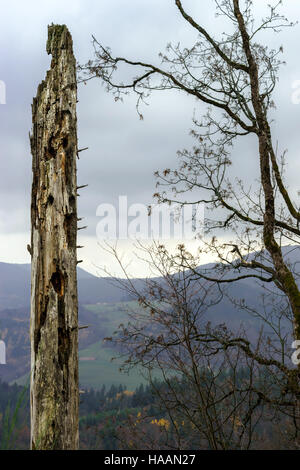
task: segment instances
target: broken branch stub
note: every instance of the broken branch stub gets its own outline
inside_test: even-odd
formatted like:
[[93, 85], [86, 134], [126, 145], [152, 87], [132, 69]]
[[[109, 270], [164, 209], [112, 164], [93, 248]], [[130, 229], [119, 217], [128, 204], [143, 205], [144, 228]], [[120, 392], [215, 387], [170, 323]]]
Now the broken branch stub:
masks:
[[32, 110], [33, 127], [31, 136], [32, 168], [33, 172], [31, 214], [31, 253], [32, 257], [31, 280], [31, 436], [31, 448], [36, 449], [78, 449], [78, 413], [79, 399], [78, 376], [78, 307], [76, 267], [77, 263], [76, 249], [77, 243], [77, 188], [76, 169], [77, 147], [77, 122], [76, 109], [77, 95], [76, 62], [73, 52], [72, 37], [65, 25], [50, 25], [48, 31], [47, 52], [52, 55], [51, 68], [38, 88], [36, 97], [33, 101]]

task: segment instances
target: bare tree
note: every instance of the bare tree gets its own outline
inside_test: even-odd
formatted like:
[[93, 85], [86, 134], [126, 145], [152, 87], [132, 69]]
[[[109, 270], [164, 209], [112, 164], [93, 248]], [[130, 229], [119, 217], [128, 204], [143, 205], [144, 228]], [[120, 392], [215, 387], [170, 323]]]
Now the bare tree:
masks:
[[[284, 255], [282, 247], [288, 243], [298, 244], [300, 214], [284, 179], [284, 153], [279, 156], [272, 130], [271, 114], [274, 104], [272, 97], [281, 63], [280, 56], [283, 48], [269, 49], [260, 38], [261, 33], [273, 33], [292, 25], [279, 11], [281, 1], [269, 6], [267, 16], [258, 22], [253, 16], [251, 0], [215, 0], [217, 14], [230, 21], [232, 28], [219, 39], [215, 38], [186, 12], [181, 0], [175, 0], [175, 4], [181, 16], [199, 35], [198, 41], [191, 48], [181, 48], [180, 44], [168, 46], [165, 54], [160, 54], [161, 62], [159, 66], [137, 60], [114, 56], [109, 48], [103, 47], [94, 37], [95, 59], [80, 68], [83, 81], [99, 77], [118, 100], [131, 91], [137, 93], [137, 110], [142, 118], [140, 107], [153, 91], [171, 89], [183, 91], [197, 100], [208, 105], [207, 113], [198, 120], [195, 115], [192, 133], [196, 140], [194, 149], [179, 151], [180, 163], [176, 170], [166, 169], [161, 173], [157, 172], [158, 190], [155, 195], [160, 202], [202, 203], [212, 211], [212, 217], [206, 224], [207, 233], [212, 235], [211, 240], [203, 250], [216, 253], [221, 264], [210, 272], [200, 273], [191, 257], [187, 255], [181, 259], [182, 267], [191, 270], [196, 278], [215, 283], [221, 286], [244, 279], [256, 279], [285, 299], [287, 309], [292, 319], [294, 340], [300, 340], [300, 293], [297, 283], [298, 275]], [[237, 348], [259, 365], [274, 368], [273, 376], [285, 377], [287, 394], [291, 395], [296, 434], [293, 438], [299, 447], [300, 393], [300, 369], [271, 357], [267, 358], [255, 353], [245, 338], [202, 332], [199, 336], [203, 345], [215, 341], [225, 350]], [[257, 149], [252, 157], [256, 159], [259, 184], [255, 191], [238, 176], [234, 178], [232, 147], [238, 139]], [[127, 84], [114, 79], [120, 65], [126, 65], [134, 70], [136, 75]], [[231, 238], [226, 244], [217, 238], [218, 232]], [[193, 201], [185, 199], [187, 194], [194, 197]], [[241, 155], [237, 161], [241, 165]], [[255, 250], [255, 256], [249, 256]], [[263, 400], [269, 400], [266, 394]]]
[[76, 171], [77, 147], [77, 123], [76, 112], [77, 94], [76, 63], [73, 53], [72, 39], [66, 25], [51, 25], [48, 30], [47, 52], [52, 55], [51, 68], [48, 72], [45, 80], [39, 85], [37, 96], [33, 102], [33, 129], [31, 137], [31, 147], [33, 159], [33, 172], [31, 218], [32, 225], [31, 244], [28, 248], [32, 257], [31, 286], [31, 357], [32, 361], [31, 382], [31, 449], [76, 449], [78, 445], [78, 411], [79, 401], [78, 378], [78, 308], [76, 267], [77, 263], [76, 249], [77, 229], [77, 194]]
[[[278, 308], [278, 317], [274, 313], [272, 318], [264, 312], [251, 309], [244, 303], [238, 307], [250, 311], [251, 316], [259, 316], [262, 321], [255, 337], [249, 340], [246, 329], [242, 323], [233, 332], [225, 322], [216, 322], [214, 306], [224, 305], [224, 319], [229, 312], [224, 300], [230, 294], [218, 283], [202, 279], [206, 269], [195, 271], [184, 268], [188, 259], [196, 262], [195, 256], [190, 255], [181, 244], [176, 254], [170, 254], [164, 246], [154, 243], [151, 248], [139, 244], [140, 257], [158, 277], [146, 279], [142, 286], [132, 279], [118, 254], [117, 248], [106, 248], [118, 261], [126, 279], [112, 278], [112, 282], [124, 289], [138, 303], [128, 310], [129, 320], [127, 325], [121, 325], [115, 337], [106, 339], [114, 342], [125, 361], [122, 368], [127, 371], [136, 366], [142, 366], [158, 397], [170, 425], [158, 442], [145, 425], [151, 423], [152, 417], [146, 414], [139, 418], [140, 427], [134, 418], [131, 424], [132, 434], [126, 434], [127, 442], [135, 442], [135, 447], [152, 448], [160, 444], [164, 448], [188, 449], [195, 448], [224, 449], [239, 449], [260, 448], [262, 435], [268, 435], [268, 442], [264, 438], [264, 446], [271, 448], [283, 425], [286, 431], [280, 441], [281, 445], [293, 447], [297, 430], [295, 393], [291, 392], [289, 386], [294, 370], [288, 366], [290, 359], [285, 329], [275, 321], [289, 315], [276, 297]], [[159, 377], [165, 386], [157, 385], [155, 378]], [[231, 302], [238, 302], [234, 297]], [[179, 425], [185, 423], [184, 429]]]

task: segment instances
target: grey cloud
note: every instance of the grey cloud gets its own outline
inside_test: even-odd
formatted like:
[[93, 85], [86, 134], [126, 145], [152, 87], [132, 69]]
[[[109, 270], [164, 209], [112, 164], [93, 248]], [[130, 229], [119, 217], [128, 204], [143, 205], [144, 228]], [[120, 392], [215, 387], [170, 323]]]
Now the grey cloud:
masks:
[[[54, 0], [21, 2], [13, 0], [2, 5], [0, 24], [0, 42], [4, 45], [0, 60], [0, 80], [5, 80], [7, 87], [7, 105], [0, 105], [0, 211], [2, 215], [1, 232], [6, 233], [15, 233], [29, 230], [31, 175], [31, 161], [28, 136], [31, 125], [31, 103], [38, 84], [44, 78], [50, 60], [45, 51], [47, 25], [53, 21], [67, 24], [73, 36], [76, 54], [80, 63], [88, 60], [92, 55], [91, 37], [92, 33], [105, 44], [111, 46], [114, 52], [135, 58], [143, 58], [158, 62], [157, 53], [164, 48], [168, 41], [193, 43], [196, 33], [181, 20], [172, 0], [166, 3], [159, 0], [135, 0], [127, 2], [120, 0], [82, 0], [61, 2]], [[89, 151], [83, 153], [78, 164], [78, 184], [88, 183], [89, 187], [82, 191], [79, 200], [79, 213], [86, 217], [89, 228], [88, 234], [94, 236], [97, 219], [95, 215], [97, 205], [103, 202], [117, 202], [118, 195], [127, 194], [130, 202], [151, 203], [155, 187], [153, 172], [158, 169], [176, 165], [176, 150], [190, 146], [194, 143], [188, 134], [193, 110], [196, 105], [194, 100], [174, 92], [165, 94], [157, 93], [150, 99], [150, 106], [143, 109], [145, 120], [141, 123], [136, 114], [134, 97], [126, 98], [124, 104], [115, 103], [96, 80], [79, 87], [78, 121], [79, 125], [79, 146], [89, 146]], [[284, 31], [281, 36], [269, 36], [268, 40], [274, 44], [283, 43], [288, 66], [283, 69], [277, 92], [276, 131], [280, 145], [290, 148], [288, 174], [293, 190], [297, 189], [299, 172], [298, 131], [300, 106], [291, 104], [291, 85], [293, 80], [300, 79], [300, 72], [297, 46], [299, 35], [299, 28]], [[209, 6], [206, 11], [193, 0], [185, 0], [186, 9], [204, 20], [213, 32], [221, 32], [224, 24], [215, 20], [211, 1], [204, 3]], [[249, 147], [244, 153], [243, 162], [239, 162], [249, 179], [257, 174], [252, 157], [255, 150]], [[284, 11], [293, 19], [299, 16], [299, 6], [286, 1]], [[238, 158], [239, 146], [235, 155], [235, 162]], [[262, 2], [255, 1], [259, 9]]]

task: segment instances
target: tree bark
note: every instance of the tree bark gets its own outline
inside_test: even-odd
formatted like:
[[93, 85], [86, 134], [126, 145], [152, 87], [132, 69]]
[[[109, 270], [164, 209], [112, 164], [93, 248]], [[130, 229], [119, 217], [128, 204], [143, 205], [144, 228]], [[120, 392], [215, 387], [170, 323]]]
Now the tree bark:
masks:
[[30, 250], [32, 258], [31, 279], [31, 441], [31, 449], [78, 449], [78, 428], [79, 391], [78, 386], [78, 307], [76, 267], [77, 263], [76, 249], [77, 231], [77, 185], [76, 181], [77, 127], [76, 106], [77, 98], [76, 63], [73, 53], [72, 38], [65, 25], [50, 25], [48, 29], [47, 54], [52, 54], [51, 66], [44, 81], [40, 84], [32, 105], [33, 129], [30, 137], [31, 143], [33, 177], [31, 211], [31, 245]]

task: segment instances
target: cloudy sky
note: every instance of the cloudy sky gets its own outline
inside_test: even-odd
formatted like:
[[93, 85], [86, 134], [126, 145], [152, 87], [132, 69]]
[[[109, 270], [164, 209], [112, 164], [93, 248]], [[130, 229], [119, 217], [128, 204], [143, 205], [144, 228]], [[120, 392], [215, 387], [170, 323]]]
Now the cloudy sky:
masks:
[[[0, 104], [0, 261], [18, 263], [31, 262], [26, 247], [30, 239], [31, 158], [28, 135], [31, 128], [31, 103], [39, 83], [44, 77], [50, 62], [45, 50], [48, 23], [67, 24], [73, 38], [76, 58], [82, 64], [92, 57], [91, 33], [103, 44], [110, 46], [115, 54], [159, 63], [158, 52], [163, 51], [168, 42], [192, 45], [196, 37], [194, 30], [182, 20], [173, 0], [47, 0], [8, 1], [0, 0], [0, 80], [6, 84], [6, 104]], [[191, 98], [172, 92], [153, 94], [149, 105], [143, 111], [145, 121], [140, 121], [135, 110], [135, 99], [129, 96], [124, 103], [115, 103], [112, 96], [106, 93], [100, 82], [93, 81], [79, 87], [78, 122], [79, 147], [89, 147], [78, 163], [78, 184], [89, 184], [79, 199], [79, 215], [85, 218], [88, 230], [80, 234], [80, 244], [86, 245], [79, 255], [84, 261], [82, 266], [92, 272], [99, 272], [97, 268], [105, 265], [118, 273], [111, 260], [97, 244], [96, 230], [97, 222], [96, 211], [99, 204], [106, 203], [117, 204], [119, 195], [127, 195], [129, 205], [135, 203], [149, 204], [153, 202], [152, 195], [155, 191], [154, 170], [176, 166], [176, 150], [193, 144], [189, 132], [194, 109], [201, 113], [202, 108]], [[296, 92], [300, 85], [299, 44], [300, 26], [282, 32], [280, 36], [272, 34], [264, 38], [271, 45], [283, 44], [286, 66], [282, 69], [275, 97], [277, 106], [274, 130], [281, 149], [289, 148], [287, 175], [291, 189], [295, 194], [300, 187], [299, 133], [300, 93]], [[213, 33], [222, 32], [223, 22], [214, 17], [213, 0], [183, 0], [184, 8]], [[255, 164], [253, 149], [243, 147], [243, 159], [239, 161], [240, 171], [250, 179], [255, 177]], [[282, 11], [293, 21], [300, 19], [300, 4], [292, 0], [286, 0]], [[124, 240], [119, 247], [132, 259], [132, 245]], [[145, 275], [146, 271], [142, 264], [133, 264], [135, 275]], [[256, 14], [260, 15], [264, 2], [256, 1]]]

